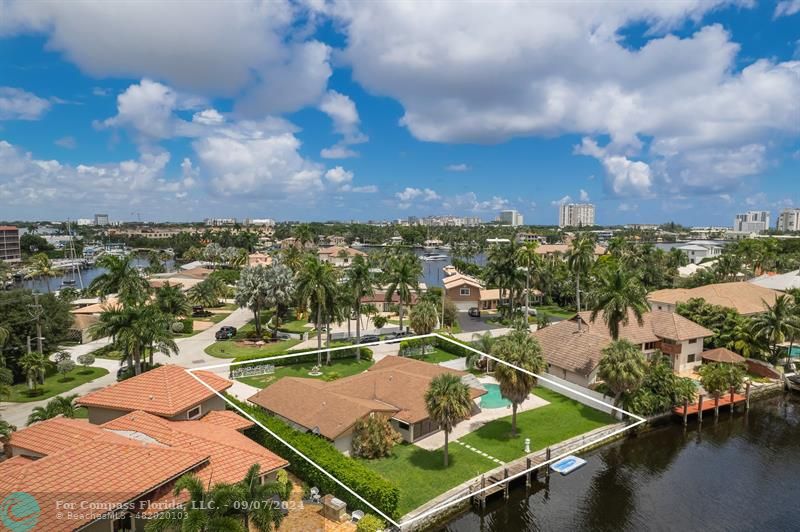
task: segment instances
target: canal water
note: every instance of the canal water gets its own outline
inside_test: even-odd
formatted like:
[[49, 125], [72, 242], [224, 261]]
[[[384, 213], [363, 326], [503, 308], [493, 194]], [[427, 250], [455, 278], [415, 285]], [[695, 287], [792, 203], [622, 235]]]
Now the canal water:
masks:
[[[75, 279], [75, 283], [74, 288], [80, 289], [80, 283], [76, 275], [70, 269], [64, 271], [63, 274], [55, 277], [40, 279], [30, 279], [23, 281], [23, 287], [44, 293], [49, 291], [54, 292], [64, 287], [63, 282], [67, 280]], [[104, 268], [94, 267], [80, 270], [80, 275], [84, 288], [88, 287], [92, 280], [106, 271]], [[131, 262], [135, 268], [146, 268], [150, 264], [148, 259], [144, 256], [132, 255]], [[174, 263], [171, 259], [165, 262], [166, 271], [172, 271], [174, 268]]]
[[779, 531], [800, 530], [800, 395], [795, 394], [754, 402], [749, 413], [720, 412], [720, 422], [714, 423], [712, 415], [705, 418], [701, 429], [695, 422], [685, 430], [678, 422], [587, 453], [587, 465], [565, 477], [555, 474], [526, 491], [524, 484], [511, 492], [510, 500], [496, 499], [488, 504], [485, 513], [475, 509], [457, 517], [441, 529], [449, 532], [500, 531]]

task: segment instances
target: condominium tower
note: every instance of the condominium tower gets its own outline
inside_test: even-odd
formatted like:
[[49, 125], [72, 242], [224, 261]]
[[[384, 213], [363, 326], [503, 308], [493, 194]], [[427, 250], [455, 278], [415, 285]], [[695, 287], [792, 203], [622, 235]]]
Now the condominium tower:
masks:
[[595, 205], [587, 203], [564, 203], [559, 206], [559, 227], [582, 227], [595, 225]]
[[6, 226], [0, 225], [0, 261], [13, 262], [18, 262], [21, 258], [21, 254], [19, 232], [18, 228], [14, 226]]
[[800, 208], [789, 208], [783, 210], [778, 217], [777, 226], [777, 230], [785, 232], [793, 232], [800, 231]]
[[515, 227], [523, 225], [523, 215], [515, 210], [502, 210], [499, 215], [498, 218], [501, 223]]
[[759, 233], [767, 231], [770, 226], [770, 211], [748, 211], [748, 212], [735, 215], [733, 230], [737, 232], [754, 233]]

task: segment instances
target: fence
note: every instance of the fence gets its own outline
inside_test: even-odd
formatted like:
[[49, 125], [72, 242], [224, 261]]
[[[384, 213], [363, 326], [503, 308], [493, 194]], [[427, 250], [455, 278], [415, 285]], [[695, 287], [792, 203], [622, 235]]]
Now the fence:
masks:
[[261, 365], [232, 367], [230, 371], [230, 378], [236, 379], [234, 378], [257, 376], [268, 374], [273, 374], [275, 371], [275, 366], [272, 364], [263, 364]]

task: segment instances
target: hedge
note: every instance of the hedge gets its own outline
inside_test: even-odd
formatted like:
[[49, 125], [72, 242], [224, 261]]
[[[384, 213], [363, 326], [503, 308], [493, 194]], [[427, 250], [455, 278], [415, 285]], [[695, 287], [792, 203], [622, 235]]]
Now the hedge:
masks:
[[[307, 355], [302, 355], [289, 358], [281, 358], [269, 361], [272, 365], [280, 366], [312, 362], [316, 362], [319, 355], [315, 352]], [[330, 357], [332, 361], [356, 357], [356, 348], [342, 349], [330, 352]], [[236, 358], [233, 362], [244, 362], [254, 359], [260, 359], [252, 364], [262, 364], [266, 362], [264, 355], [254, 354]], [[366, 347], [361, 347], [361, 359], [366, 360], [372, 360], [373, 351]], [[309, 351], [319, 351], [316, 349], [305, 349], [292, 352], [298, 354]], [[292, 353], [275, 353], [272, 357], [279, 356]], [[327, 359], [327, 353], [321, 353], [323, 361]], [[239, 364], [238, 367], [245, 367], [250, 364]]]
[[194, 320], [190, 318], [185, 318], [181, 320], [178, 321], [183, 324], [183, 328], [181, 332], [181, 334], [188, 334], [193, 332], [193, 324]]
[[468, 343], [459, 340], [449, 335], [446, 340], [438, 337], [434, 337], [433, 345], [441, 350], [460, 357], [468, 357], [475, 353], [465, 347]]
[[[229, 395], [229, 400], [246, 412], [337, 479], [387, 515], [395, 519], [399, 517], [398, 507], [400, 491], [397, 486], [359, 462], [343, 454], [328, 441], [316, 435], [297, 431], [278, 418], [270, 415], [260, 408], [240, 401]], [[309, 485], [318, 487], [322, 493], [332, 493], [338, 498], [346, 502], [350, 509], [372, 510], [361, 501], [303, 458], [296, 456], [290, 463], [288, 469]], [[291, 457], [295, 452], [269, 433], [257, 425], [245, 431], [246, 435], [261, 445], [284, 457]]]

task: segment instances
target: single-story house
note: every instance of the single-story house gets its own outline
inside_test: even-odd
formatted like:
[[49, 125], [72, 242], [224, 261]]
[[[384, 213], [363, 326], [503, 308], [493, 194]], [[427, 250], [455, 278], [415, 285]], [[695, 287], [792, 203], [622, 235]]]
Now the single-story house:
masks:
[[153, 288], [159, 288], [168, 283], [173, 286], [180, 286], [183, 291], [187, 291], [209, 277], [213, 270], [199, 266], [191, 269], [183, 269], [177, 272], [158, 274], [151, 275], [148, 280], [149, 285]]
[[[93, 424], [102, 424], [133, 411], [139, 410], [171, 420], [186, 420], [199, 419], [209, 412], [226, 410], [225, 401], [198, 381], [182, 367], [170, 364], [155, 368], [138, 375], [80, 397], [75, 403], [87, 408], [89, 421]], [[216, 391], [221, 392], [231, 387], [233, 383], [209, 371], [195, 371], [194, 374], [212, 387]]]
[[768, 273], [750, 280], [749, 283], [762, 287], [783, 292], [793, 289], [800, 288], [800, 270], [795, 270], [782, 274]]
[[176, 497], [172, 490], [176, 480], [186, 473], [197, 475], [205, 487], [212, 482], [234, 483], [243, 479], [250, 465], [260, 464], [262, 481], [270, 481], [289, 463], [240, 432], [253, 424], [232, 412], [218, 412], [194, 421], [171, 421], [136, 410], [102, 425], [94, 425], [83, 420], [58, 417], [37, 423], [13, 433], [5, 446], [6, 460], [0, 462], [0, 495], [23, 491], [35, 495], [40, 510], [37, 530], [106, 532], [112, 530], [143, 530], [148, 516], [185, 503], [188, 499], [185, 492]]
[[[549, 256], [566, 256], [571, 249], [571, 245], [566, 243], [559, 244], [544, 244], [537, 246], [535, 252], [540, 255]], [[598, 244], [595, 244], [594, 251], [594, 256], [600, 256], [606, 254], [606, 248]]]
[[[550, 374], [581, 386], [589, 387], [597, 382], [597, 372], [603, 349], [610, 344], [612, 340], [602, 313], [598, 314], [594, 322], [591, 321], [591, 312], [581, 312], [573, 318], [555, 323], [531, 333], [539, 342]], [[654, 310], [643, 314], [643, 325], [639, 324], [633, 312], [629, 316], [627, 325], [621, 325], [619, 338], [628, 340], [639, 346], [645, 355], [650, 355], [659, 350], [670, 358], [674, 372], [684, 372], [700, 365], [704, 339], [713, 336], [713, 332], [673, 312]], [[580, 319], [580, 332], [577, 326]]]
[[248, 266], [262, 265], [270, 266], [272, 263], [272, 256], [264, 253], [256, 252], [248, 255]]
[[[371, 415], [383, 415], [390, 419], [392, 425], [406, 442], [414, 442], [439, 430], [438, 426], [428, 418], [424, 396], [433, 378], [444, 373], [457, 375], [470, 385], [470, 395], [474, 401], [487, 391], [468, 373], [408, 358], [390, 355], [376, 363], [363, 373], [329, 382], [306, 378], [285, 377], [247, 399], [287, 422], [298, 430], [318, 434], [331, 441], [342, 453], [349, 453], [352, 445], [353, 428], [357, 421]], [[481, 411], [476, 401], [473, 406], [473, 415]]]
[[[392, 294], [391, 300], [387, 302], [387, 293], [388, 285], [375, 288], [372, 294], [362, 297], [361, 300], [362, 305], [372, 304], [377, 307], [379, 312], [389, 312], [392, 305], [398, 305], [400, 301], [400, 297], [396, 292]], [[420, 294], [424, 293], [427, 289], [426, 283], [419, 283], [419, 291], [411, 291], [411, 298], [408, 307], [416, 305]]]
[[317, 251], [320, 261], [327, 262], [337, 267], [346, 267], [350, 265], [355, 256], [362, 256], [366, 257], [366, 253], [350, 247], [334, 246], [321, 248]]
[[742, 315], [754, 315], [765, 311], [768, 305], [772, 305], [780, 294], [775, 290], [747, 282], [729, 282], [706, 285], [694, 288], [681, 288], [657, 290], [648, 294], [647, 298], [651, 309], [672, 312], [676, 310], [678, 303], [686, 302], [692, 299], [702, 299], [711, 304], [733, 309]]

